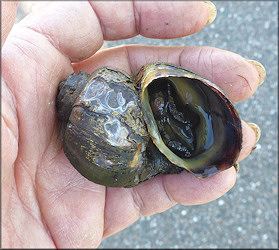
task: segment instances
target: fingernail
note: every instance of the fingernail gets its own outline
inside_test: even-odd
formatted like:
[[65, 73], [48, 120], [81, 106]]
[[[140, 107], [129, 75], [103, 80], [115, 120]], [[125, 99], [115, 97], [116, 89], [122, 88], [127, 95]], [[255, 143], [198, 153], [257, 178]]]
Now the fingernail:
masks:
[[208, 1], [204, 1], [206, 4], [208, 8], [209, 13], [208, 17], [209, 15], [207, 23], [208, 24], [212, 23], [215, 19], [217, 15], [217, 10], [215, 6], [212, 2]]
[[248, 62], [255, 66], [258, 72], [259, 76], [259, 85], [261, 85], [264, 81], [266, 77], [266, 71], [263, 65], [257, 61], [253, 60], [248, 60]]
[[259, 140], [261, 135], [261, 131], [260, 128], [257, 124], [253, 123], [247, 123], [253, 130], [255, 134], [256, 138], [256, 144]]
[[252, 154], [252, 152], [258, 147], [256, 145], [254, 146], [253, 147], [251, 150], [250, 154]]
[[232, 166], [235, 168], [237, 174], [239, 171], [239, 163], [237, 162]]

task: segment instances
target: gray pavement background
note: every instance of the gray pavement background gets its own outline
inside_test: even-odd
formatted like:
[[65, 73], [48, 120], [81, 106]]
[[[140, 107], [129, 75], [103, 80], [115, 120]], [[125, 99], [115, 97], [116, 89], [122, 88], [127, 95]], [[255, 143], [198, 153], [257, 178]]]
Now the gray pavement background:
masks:
[[[278, 248], [278, 242], [278, 3], [274, 1], [213, 1], [218, 11], [217, 17], [213, 23], [207, 26], [200, 32], [189, 37], [169, 40], [159, 40], [147, 39], [140, 36], [122, 41], [106, 42], [108, 47], [126, 44], [164, 45], [168, 46], [179, 45], [197, 45], [212, 46], [232, 51], [241, 55], [245, 58], [259, 61], [265, 66], [267, 73], [266, 80], [249, 100], [235, 104], [242, 119], [258, 124], [261, 128], [262, 134], [256, 149], [248, 158], [241, 162], [236, 184], [227, 194], [217, 200], [207, 204], [196, 206], [185, 206], [177, 205], [164, 213], [140, 218], [137, 222], [119, 233], [106, 239], [101, 243], [100, 248]], [[24, 9], [18, 9], [18, 21], [24, 14]]]

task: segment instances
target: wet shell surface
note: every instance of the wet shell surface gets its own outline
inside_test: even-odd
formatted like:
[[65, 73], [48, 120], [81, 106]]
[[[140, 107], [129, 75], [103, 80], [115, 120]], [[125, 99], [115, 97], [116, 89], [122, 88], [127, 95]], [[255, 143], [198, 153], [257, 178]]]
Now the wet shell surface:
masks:
[[241, 121], [233, 105], [222, 91], [211, 82], [192, 72], [177, 66], [165, 63], [154, 63], [142, 67], [132, 77], [119, 70], [108, 67], [103, 67], [97, 70], [90, 75], [84, 72], [74, 73], [59, 84], [59, 92], [57, 98], [58, 119], [61, 125], [61, 134], [63, 141], [63, 147], [65, 154], [75, 168], [84, 176], [93, 182], [107, 186], [118, 187], [133, 187], [160, 174], [174, 174], [185, 170], [199, 177], [209, 177], [234, 165], [241, 149], [242, 139]]

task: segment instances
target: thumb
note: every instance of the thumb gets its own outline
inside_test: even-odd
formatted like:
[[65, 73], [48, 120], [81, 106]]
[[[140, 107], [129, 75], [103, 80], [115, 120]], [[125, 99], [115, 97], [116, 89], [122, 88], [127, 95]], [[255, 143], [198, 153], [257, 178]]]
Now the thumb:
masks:
[[16, 12], [18, 4], [18, 2], [16, 1], [1, 1], [1, 25], [2, 29], [1, 36], [1, 48], [2, 48], [7, 37], [15, 21], [16, 16]]

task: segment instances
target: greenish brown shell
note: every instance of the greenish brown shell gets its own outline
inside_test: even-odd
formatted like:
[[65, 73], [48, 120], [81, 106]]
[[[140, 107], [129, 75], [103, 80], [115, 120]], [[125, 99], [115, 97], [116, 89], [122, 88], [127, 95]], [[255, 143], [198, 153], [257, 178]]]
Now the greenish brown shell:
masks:
[[[65, 80], [60, 83], [57, 99], [58, 118], [61, 124], [61, 133], [63, 140], [63, 147], [65, 154], [75, 168], [84, 176], [93, 182], [107, 186], [118, 187], [131, 187], [150, 179], [160, 174], [168, 174], [179, 173], [184, 169], [200, 177], [208, 177], [232, 166], [236, 161], [241, 148], [242, 137], [240, 120], [236, 111], [231, 103], [218, 87], [190, 71], [173, 65], [162, 63], [155, 63], [143, 67], [131, 77], [124, 72], [108, 67], [104, 67], [97, 70], [91, 75], [84, 72], [74, 73]], [[191, 135], [188, 139], [192, 142], [191, 147], [184, 156], [180, 151], [188, 145], [175, 135], [169, 136], [164, 129], [168, 131], [182, 123], [182, 131], [180, 127], [175, 133], [183, 132], [187, 128]], [[173, 126], [164, 123], [166, 119], [158, 113], [158, 103], [161, 105], [159, 109], [169, 113], [167, 118], [173, 122]], [[211, 137], [211, 143], [206, 143], [206, 137]], [[221, 127], [222, 133], [216, 133]], [[191, 111], [189, 116], [187, 109]]]

